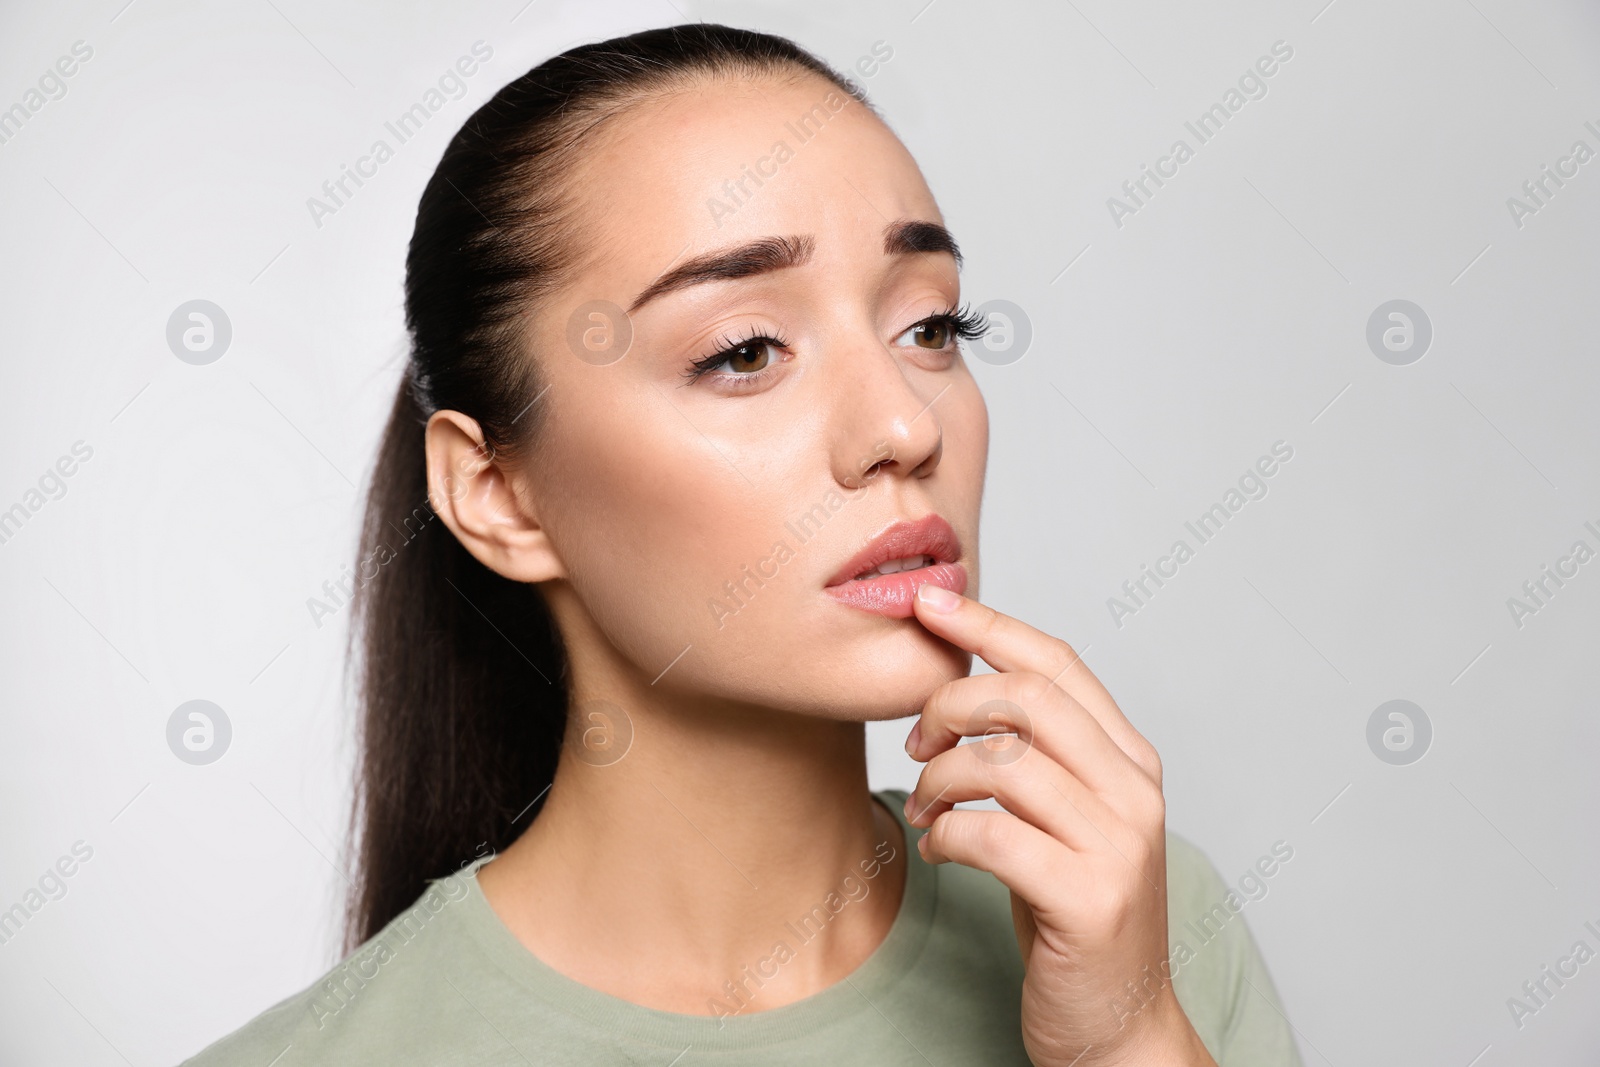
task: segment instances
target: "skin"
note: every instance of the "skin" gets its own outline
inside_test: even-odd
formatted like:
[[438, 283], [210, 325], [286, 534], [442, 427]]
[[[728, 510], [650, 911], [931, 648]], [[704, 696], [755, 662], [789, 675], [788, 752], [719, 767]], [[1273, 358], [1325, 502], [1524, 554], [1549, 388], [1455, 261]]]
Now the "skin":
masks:
[[[703, 81], [629, 109], [601, 133], [574, 178], [587, 256], [566, 287], [526, 320], [545, 386], [537, 451], [519, 462], [488, 458], [478, 423], [458, 411], [436, 412], [426, 430], [431, 499], [437, 512], [475, 557], [504, 576], [540, 585], [568, 648], [575, 713], [552, 789], [530, 829], [478, 872], [487, 900], [512, 932], [541, 960], [579, 983], [657, 1010], [710, 1015], [727, 982], [770, 955], [786, 924], [837, 891], [851, 902], [759, 988], [747, 1012], [789, 1004], [845, 979], [883, 940], [899, 909], [907, 862], [957, 861], [990, 871], [1011, 888], [1026, 976], [1022, 1030], [1036, 1064], [1140, 1063], [1211, 1064], [1169, 987], [1118, 1031], [1105, 1007], [1141, 969], [1167, 955], [1159, 760], [1091, 675], [1067, 645], [962, 596], [948, 615], [919, 600], [914, 618], [890, 619], [838, 603], [822, 591], [837, 570], [893, 521], [940, 513], [960, 537], [969, 595], [977, 592], [977, 533], [989, 434], [985, 404], [948, 331], [914, 326], [961, 303], [956, 260], [947, 252], [886, 253], [883, 230], [896, 220], [944, 221], [915, 161], [882, 122], [820, 78]], [[809, 237], [810, 259], [798, 266], [671, 291], [634, 310], [627, 354], [604, 365], [569, 348], [566, 324], [576, 308], [598, 299], [624, 308], [675, 264], [710, 251], [770, 237]], [[910, 859], [897, 823], [868, 793], [863, 723], [920, 714], [912, 755], [928, 762], [910, 806], [917, 825], [932, 826], [924, 859]], [[976, 760], [957, 735], [985, 731], [971, 710], [999, 693], [1025, 711], [1034, 733], [1021, 760]], [[732, 212], [716, 217], [706, 204], [782, 139], [793, 153]], [[683, 377], [691, 362], [759, 331], [785, 340], [691, 383]], [[774, 576], [731, 601], [723, 586], [772, 556], [780, 538], [793, 550]], [[826, 101], [822, 131], [801, 144], [787, 124]], [[825, 518], [803, 542], [785, 524], [822, 502]], [[1015, 814], [950, 810], [952, 801], [994, 796]], [[974, 652], [1001, 674], [968, 678]]]

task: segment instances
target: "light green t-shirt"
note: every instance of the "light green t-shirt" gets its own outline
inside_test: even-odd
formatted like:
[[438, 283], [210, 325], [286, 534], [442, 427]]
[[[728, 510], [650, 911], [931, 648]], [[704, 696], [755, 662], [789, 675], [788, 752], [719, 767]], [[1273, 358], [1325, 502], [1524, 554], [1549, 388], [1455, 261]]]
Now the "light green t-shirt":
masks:
[[[725, 1016], [670, 1013], [640, 1006], [580, 984], [545, 965], [501, 922], [474, 877], [485, 857], [433, 883], [414, 905], [311, 986], [274, 1006], [185, 1062], [185, 1067], [299, 1067], [307, 1065], [535, 1065], [539, 1067], [870, 1064], [875, 1066], [1029, 1065], [1020, 1034], [1020, 992], [1023, 974], [1006, 887], [990, 874], [957, 864], [929, 865], [913, 849], [922, 832], [903, 820], [904, 790], [875, 794], [899, 820], [910, 846], [901, 908], [882, 944], [845, 980], [800, 1001], [762, 1011], [758, 985], [784, 962], [781, 952], [757, 962], [738, 986], [722, 1002]], [[1303, 1067], [1268, 973], [1231, 890], [1194, 844], [1167, 832], [1169, 938], [1174, 948], [1171, 978], [1180, 1003], [1220, 1067]], [[789, 926], [793, 949], [869, 887], [876, 871], [865, 864], [854, 888]], [[1132, 990], [1106, 1011], [1120, 1016], [1140, 1006]], [[1154, 991], [1162, 977], [1152, 971], [1145, 984]]]

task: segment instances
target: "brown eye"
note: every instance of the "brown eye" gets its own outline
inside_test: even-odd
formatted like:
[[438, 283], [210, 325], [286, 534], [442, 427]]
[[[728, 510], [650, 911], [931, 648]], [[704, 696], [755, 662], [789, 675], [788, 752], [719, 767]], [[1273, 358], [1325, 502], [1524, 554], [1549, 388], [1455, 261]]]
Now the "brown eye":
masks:
[[693, 362], [683, 375], [691, 383], [709, 375], [726, 386], [731, 386], [733, 378], [748, 378], [752, 385], [764, 381], [766, 377], [762, 372], [783, 361], [780, 352], [787, 344], [780, 337], [759, 334], [739, 340], [727, 338], [720, 342], [724, 347], [712, 354]]
[[729, 370], [738, 373], [756, 372], [765, 368], [770, 361], [770, 345], [765, 342], [750, 342], [729, 351], [726, 356], [726, 365]]
[[[916, 329], [918, 342], [923, 348], [942, 349], [949, 345], [951, 338], [951, 326], [945, 321], [932, 321], [920, 324]], [[931, 339], [932, 343], [922, 343]]]

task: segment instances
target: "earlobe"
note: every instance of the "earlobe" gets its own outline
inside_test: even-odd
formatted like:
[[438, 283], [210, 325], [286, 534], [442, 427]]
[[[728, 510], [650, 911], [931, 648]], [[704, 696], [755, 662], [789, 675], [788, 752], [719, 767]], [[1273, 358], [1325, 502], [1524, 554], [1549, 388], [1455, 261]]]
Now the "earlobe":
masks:
[[425, 439], [429, 505], [475, 558], [504, 577], [530, 583], [565, 577], [565, 571], [525, 491], [520, 495], [504, 461], [495, 459], [493, 446], [486, 442], [477, 421], [455, 410], [438, 410], [428, 420]]

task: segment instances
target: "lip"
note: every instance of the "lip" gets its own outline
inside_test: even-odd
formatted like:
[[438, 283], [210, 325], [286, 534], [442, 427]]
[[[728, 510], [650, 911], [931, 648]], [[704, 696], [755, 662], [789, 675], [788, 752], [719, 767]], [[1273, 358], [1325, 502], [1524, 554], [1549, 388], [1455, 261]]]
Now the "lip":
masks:
[[[947, 521], [934, 512], [914, 521], [901, 520], [890, 525], [840, 568], [828, 582], [824, 592], [848, 606], [893, 618], [906, 618], [914, 615], [913, 602], [917, 588], [924, 583], [931, 583], [961, 594], [967, 587], [967, 573], [959, 562], [962, 552], [960, 541]], [[927, 555], [937, 561], [932, 565], [863, 580], [854, 577], [887, 561], [917, 555]]]

